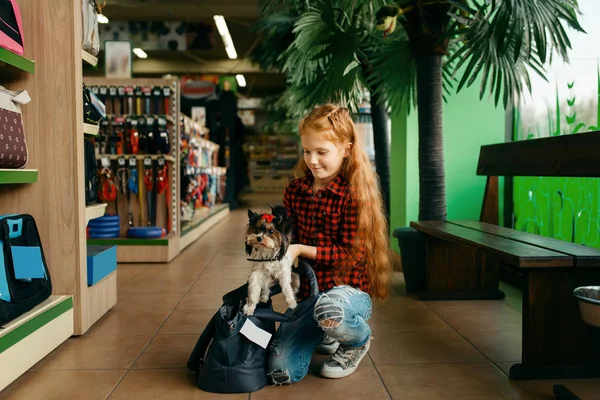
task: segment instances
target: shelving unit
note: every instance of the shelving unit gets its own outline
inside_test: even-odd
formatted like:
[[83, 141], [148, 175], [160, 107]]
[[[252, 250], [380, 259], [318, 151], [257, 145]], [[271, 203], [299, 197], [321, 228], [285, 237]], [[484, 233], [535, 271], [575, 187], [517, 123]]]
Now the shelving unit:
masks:
[[[179, 170], [178, 166], [179, 150], [177, 145], [179, 136], [179, 126], [173, 122], [179, 120], [179, 85], [176, 79], [110, 79], [94, 77], [85, 77], [84, 81], [87, 87], [102, 86], [158, 86], [163, 87], [168, 86], [171, 90], [171, 97], [169, 101], [170, 112], [165, 116], [170, 134], [171, 154], [156, 154], [149, 155], [143, 154], [98, 154], [97, 159], [107, 158], [112, 161], [124, 156], [127, 160], [134, 157], [139, 161], [137, 166], [139, 179], [143, 180], [143, 160], [149, 156], [153, 161], [163, 157], [167, 163], [169, 185], [168, 192], [169, 196], [168, 201], [165, 192], [157, 197], [156, 212], [156, 225], [167, 228], [168, 232], [167, 237], [160, 239], [134, 239], [126, 237], [129, 226], [127, 217], [121, 219], [120, 237], [112, 239], [87, 239], [87, 245], [105, 245], [112, 244], [117, 245], [117, 262], [169, 262], [179, 254], [179, 212], [178, 208], [179, 190]], [[147, 206], [145, 202], [140, 209], [139, 198], [146, 199], [147, 193], [145, 187], [142, 197], [137, 194], [130, 196], [134, 226], [148, 226]], [[117, 197], [118, 205], [113, 202], [109, 203], [106, 209], [107, 214], [128, 215], [129, 207], [126, 196], [121, 195]], [[115, 115], [108, 113], [109, 118]], [[119, 106], [121, 100], [116, 100]]]
[[[35, 0], [19, 0], [25, 44], [24, 58], [0, 48], [0, 77], [2, 85], [11, 90], [27, 90], [33, 101], [22, 107], [22, 115], [28, 149], [28, 169], [14, 170], [0, 170], [0, 183], [6, 184], [0, 194], [0, 214], [29, 214], [35, 217], [54, 293], [47, 301], [9, 324], [0, 333], [0, 389], [10, 383], [73, 334], [82, 335], [116, 303], [116, 272], [91, 287], [87, 287], [86, 242], [86, 214], [84, 182], [84, 139], [82, 77], [83, 60], [93, 63], [95, 58], [89, 57], [81, 51], [82, 30], [81, 3], [68, 0], [41, 1]], [[49, 23], [57, 15], [61, 16], [62, 23]], [[61, 38], [50, 45], [40, 45], [48, 42], [48, 38]]]
[[92, 219], [100, 217], [104, 215], [107, 204], [103, 203], [98, 203], [100, 204], [94, 204], [86, 207], [86, 214], [85, 225], [87, 226], [88, 222]]
[[35, 66], [35, 62], [27, 58], [16, 54], [10, 51], [0, 47], [0, 63], [9, 65], [15, 68], [26, 72], [34, 75]]
[[84, 61], [93, 66], [97, 66], [98, 62], [98, 58], [94, 56], [88, 52], [82, 49], [81, 50], [81, 56]]
[[37, 182], [38, 178], [38, 169], [0, 169], [0, 184], [24, 184], [33, 183]]
[[5, 325], [0, 332], [0, 363], [3, 367], [0, 376], [0, 391], [66, 340], [73, 334], [73, 300], [71, 296], [61, 296], [53, 295], [32, 310]]
[[281, 135], [273, 136], [261, 134], [247, 141], [245, 145], [245, 150], [249, 155], [249, 170], [250, 186], [252, 190], [269, 191], [274, 191], [281, 192], [287, 184], [292, 174], [293, 168], [297, 162], [300, 150], [297, 138], [292, 135]]

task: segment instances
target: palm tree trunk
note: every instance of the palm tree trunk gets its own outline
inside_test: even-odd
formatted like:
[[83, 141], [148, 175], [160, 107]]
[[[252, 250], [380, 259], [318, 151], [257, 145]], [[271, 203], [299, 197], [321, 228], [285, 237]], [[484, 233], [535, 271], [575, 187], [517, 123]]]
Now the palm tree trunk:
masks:
[[417, 66], [417, 96], [419, 132], [419, 179], [420, 187], [419, 220], [445, 220], [447, 216], [446, 203], [443, 140], [442, 109], [443, 105], [442, 82], [442, 55], [419, 56], [416, 60]]
[[379, 176], [384, 206], [385, 214], [389, 225], [390, 213], [390, 144], [388, 131], [387, 114], [384, 106], [379, 95], [371, 93], [371, 117], [373, 132], [376, 171]]

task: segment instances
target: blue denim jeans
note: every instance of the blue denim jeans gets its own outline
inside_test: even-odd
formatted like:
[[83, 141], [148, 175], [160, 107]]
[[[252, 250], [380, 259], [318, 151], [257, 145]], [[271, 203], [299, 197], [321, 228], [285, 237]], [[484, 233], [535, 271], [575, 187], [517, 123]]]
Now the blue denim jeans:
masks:
[[370, 338], [371, 330], [367, 322], [372, 314], [372, 303], [369, 295], [355, 288], [348, 286], [337, 286], [327, 292], [321, 294], [315, 305], [313, 313], [308, 313], [298, 320], [291, 323], [282, 323], [274, 337], [270, 347], [268, 373], [274, 384], [287, 384], [300, 381], [308, 372], [312, 355], [316, 347], [324, 339], [324, 334], [346, 345], [359, 347], [365, 344]]

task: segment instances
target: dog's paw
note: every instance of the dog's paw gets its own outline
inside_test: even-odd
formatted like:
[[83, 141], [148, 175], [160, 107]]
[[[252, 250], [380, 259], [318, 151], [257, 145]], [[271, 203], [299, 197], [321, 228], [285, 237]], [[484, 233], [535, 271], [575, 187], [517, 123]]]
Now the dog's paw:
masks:
[[268, 294], [265, 296], [263, 296], [260, 298], [260, 302], [265, 303], [267, 303], [269, 300], [269, 295]]
[[246, 304], [243, 308], [243, 312], [244, 314], [249, 316], [253, 315], [253, 314], [255, 310], [255, 306], [250, 305]]
[[292, 299], [293, 300], [287, 301], [287, 303], [288, 307], [293, 310], [297, 307], [298, 304], [297, 304], [296, 300]]

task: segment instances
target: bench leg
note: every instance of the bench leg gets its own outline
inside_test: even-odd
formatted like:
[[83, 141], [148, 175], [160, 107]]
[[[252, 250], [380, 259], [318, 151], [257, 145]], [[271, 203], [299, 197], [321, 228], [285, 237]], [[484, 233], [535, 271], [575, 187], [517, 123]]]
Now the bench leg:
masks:
[[426, 247], [426, 291], [419, 294], [419, 300], [488, 300], [503, 299], [506, 295], [499, 289], [499, 263], [494, 259], [476, 248], [444, 241], [428, 235]]
[[528, 270], [524, 275], [523, 300], [522, 363], [513, 365], [510, 371], [510, 377], [518, 380], [539, 379], [600, 378], [600, 329], [589, 326], [582, 322], [579, 314], [578, 301], [572, 295], [574, 289], [579, 286], [600, 285], [600, 268], [541, 268]]

